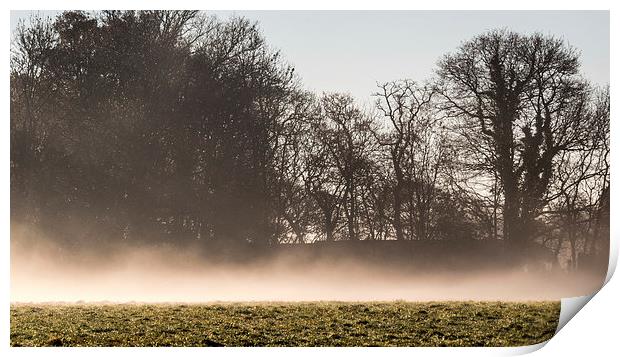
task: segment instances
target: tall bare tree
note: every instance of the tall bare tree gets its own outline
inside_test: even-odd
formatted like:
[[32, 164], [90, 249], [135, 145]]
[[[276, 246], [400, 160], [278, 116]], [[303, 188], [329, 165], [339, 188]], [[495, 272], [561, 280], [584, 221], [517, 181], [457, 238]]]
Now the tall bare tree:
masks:
[[420, 141], [419, 133], [422, 112], [427, 111], [431, 103], [432, 91], [425, 87], [418, 87], [413, 81], [406, 80], [386, 83], [379, 86], [379, 91], [374, 95], [377, 97], [376, 106], [382, 116], [380, 120], [388, 119], [389, 128], [376, 134], [379, 145], [386, 147], [388, 152], [394, 179], [393, 196], [393, 224], [397, 240], [404, 239], [402, 218], [403, 210], [403, 194], [407, 181], [407, 161], [411, 159], [410, 154], [415, 143]]
[[587, 96], [588, 87], [579, 74], [579, 57], [577, 51], [560, 39], [539, 34], [523, 35], [505, 30], [487, 32], [466, 42], [454, 53], [445, 56], [439, 64], [440, 92], [443, 100], [442, 107], [452, 116], [470, 125], [475, 125], [482, 134], [488, 138], [492, 155], [492, 168], [498, 175], [503, 193], [503, 230], [504, 238], [517, 245], [523, 244], [533, 236], [534, 220], [539, 214], [545, 203], [543, 198], [548, 190], [556, 165], [556, 158], [564, 151], [572, 150], [581, 143], [589, 129], [582, 117]]

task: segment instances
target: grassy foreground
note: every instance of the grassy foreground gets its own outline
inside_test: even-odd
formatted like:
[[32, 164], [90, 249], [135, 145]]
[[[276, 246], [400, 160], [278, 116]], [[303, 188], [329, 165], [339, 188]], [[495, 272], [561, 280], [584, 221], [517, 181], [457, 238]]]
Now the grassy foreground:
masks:
[[196, 305], [164, 304], [150, 305], [128, 304], [44, 304], [11, 304], [10, 331], [10, 346], [325, 346], [515, 346], [536, 344], [552, 337], [558, 323], [560, 302], [513, 303], [474, 302], [409, 303], [405, 302], [359, 303], [318, 302], [314, 303], [229, 303]]

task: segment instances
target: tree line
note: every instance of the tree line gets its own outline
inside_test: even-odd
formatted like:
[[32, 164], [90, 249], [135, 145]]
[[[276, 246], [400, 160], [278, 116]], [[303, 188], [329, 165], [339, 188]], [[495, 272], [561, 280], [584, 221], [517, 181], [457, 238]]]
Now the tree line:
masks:
[[189, 242], [250, 242], [263, 245], [343, 240], [414, 240], [501, 239], [523, 251], [534, 241], [567, 256], [571, 267], [607, 250], [609, 233], [609, 88], [592, 86], [580, 73], [579, 52], [560, 38], [538, 34], [525, 35], [505, 30], [488, 31], [467, 41], [439, 60], [434, 77], [425, 81], [399, 80], [377, 84], [373, 108], [362, 107], [347, 93], [314, 94], [306, 90], [290, 64], [266, 42], [257, 24], [239, 16], [223, 20], [198, 11], [103, 11], [92, 14], [70, 10], [53, 19], [36, 17], [20, 24], [12, 37], [10, 82], [11, 220], [36, 227], [57, 242], [77, 247], [117, 241], [164, 242], [183, 245]]

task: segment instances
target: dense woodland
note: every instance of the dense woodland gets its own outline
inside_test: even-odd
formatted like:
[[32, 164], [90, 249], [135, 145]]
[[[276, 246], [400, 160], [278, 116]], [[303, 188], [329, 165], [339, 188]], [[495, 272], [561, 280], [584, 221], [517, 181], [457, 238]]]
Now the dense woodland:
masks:
[[521, 252], [534, 242], [544, 245], [573, 268], [607, 252], [609, 239], [609, 88], [592, 85], [580, 73], [579, 51], [560, 38], [537, 34], [521, 34], [502, 29], [480, 34], [439, 59], [433, 78], [380, 82], [372, 95], [376, 105], [364, 108], [348, 93], [309, 93], [283, 54], [270, 47], [257, 24], [243, 18], [220, 19], [197, 11], [105, 11], [96, 13], [66, 12], [54, 19], [31, 18], [16, 29], [11, 48], [10, 104], [11, 222], [35, 227], [56, 243], [77, 248], [123, 241], [184, 246], [192, 242], [250, 242], [259, 245], [345, 240], [503, 240]]

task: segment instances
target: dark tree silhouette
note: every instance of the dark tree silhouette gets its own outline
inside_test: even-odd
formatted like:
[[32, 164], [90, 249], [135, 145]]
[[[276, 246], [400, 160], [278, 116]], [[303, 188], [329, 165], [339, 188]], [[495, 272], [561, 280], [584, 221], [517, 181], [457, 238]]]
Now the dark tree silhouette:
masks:
[[545, 204], [544, 197], [548, 189], [556, 167], [555, 160], [562, 152], [577, 149], [589, 131], [589, 125], [583, 117], [589, 87], [579, 75], [579, 61], [577, 52], [559, 39], [538, 34], [526, 36], [504, 30], [488, 32], [463, 44], [457, 52], [444, 57], [439, 66], [440, 86], [444, 101], [443, 108], [451, 115], [476, 126], [481, 133], [488, 137], [492, 155], [492, 168], [498, 174], [503, 192], [503, 237], [517, 245], [522, 245], [533, 236], [534, 219], [539, 215]]

